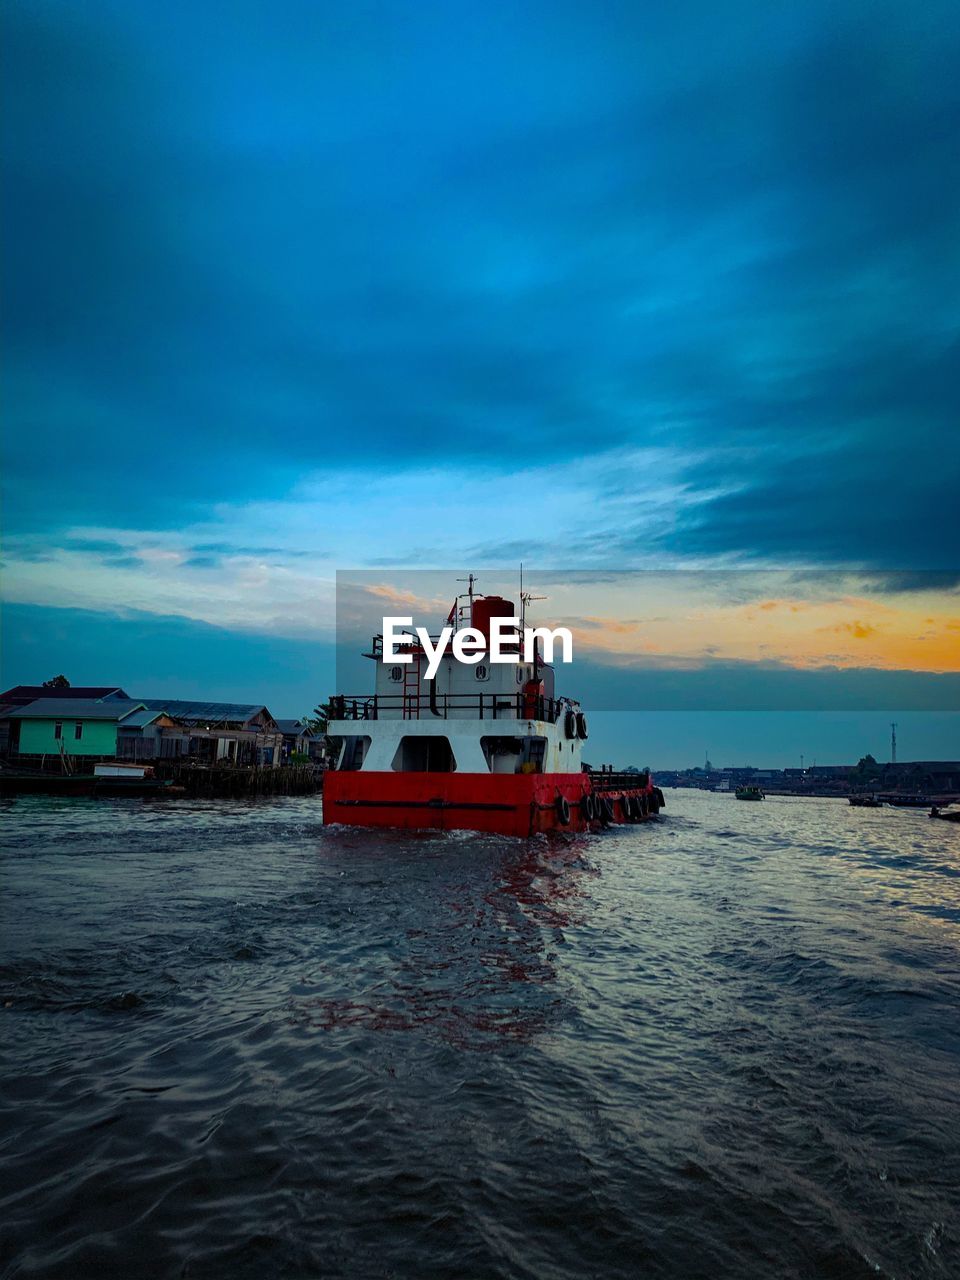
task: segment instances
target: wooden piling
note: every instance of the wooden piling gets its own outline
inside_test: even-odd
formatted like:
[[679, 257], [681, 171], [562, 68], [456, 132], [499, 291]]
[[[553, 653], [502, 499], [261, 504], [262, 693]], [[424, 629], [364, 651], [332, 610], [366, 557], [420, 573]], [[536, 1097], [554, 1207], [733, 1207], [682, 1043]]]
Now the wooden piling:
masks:
[[210, 798], [238, 798], [273, 795], [300, 795], [313, 794], [322, 790], [322, 775], [309, 765], [263, 766], [206, 766], [177, 761], [162, 761], [155, 765], [157, 776], [170, 779], [174, 785], [183, 786], [190, 796]]

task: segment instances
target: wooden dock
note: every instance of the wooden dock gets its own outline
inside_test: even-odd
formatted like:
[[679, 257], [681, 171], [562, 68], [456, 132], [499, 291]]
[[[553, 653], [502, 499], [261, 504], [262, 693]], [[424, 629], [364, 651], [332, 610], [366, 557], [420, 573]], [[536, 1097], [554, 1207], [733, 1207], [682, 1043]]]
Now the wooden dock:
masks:
[[311, 765], [258, 766], [244, 767], [232, 766], [200, 765], [176, 761], [161, 761], [155, 765], [158, 776], [168, 779], [176, 786], [185, 788], [187, 794], [194, 797], [219, 798], [241, 798], [254, 796], [315, 794], [322, 790], [322, 775]]

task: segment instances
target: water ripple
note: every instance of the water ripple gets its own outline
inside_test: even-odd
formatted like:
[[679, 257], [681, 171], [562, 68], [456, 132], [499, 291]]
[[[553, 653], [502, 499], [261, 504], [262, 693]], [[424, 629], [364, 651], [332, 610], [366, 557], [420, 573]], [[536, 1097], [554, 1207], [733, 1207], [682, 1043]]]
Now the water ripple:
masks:
[[729, 797], [673, 792], [660, 823], [552, 842], [324, 829], [313, 797], [264, 803], [63, 801], [38, 797], [2, 802], [0, 1003], [3, 1016], [0, 1178], [2, 1276], [246, 1277], [289, 1276], [677, 1277], [946, 1277], [960, 1273], [960, 830], [913, 815], [788, 800], [738, 807]]

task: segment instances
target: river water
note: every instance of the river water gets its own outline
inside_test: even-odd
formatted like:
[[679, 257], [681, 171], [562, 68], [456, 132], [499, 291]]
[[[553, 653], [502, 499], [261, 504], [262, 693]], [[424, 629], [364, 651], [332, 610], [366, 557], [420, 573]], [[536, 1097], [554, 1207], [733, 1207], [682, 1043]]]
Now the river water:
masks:
[[250, 803], [22, 798], [2, 805], [2, 1145], [0, 1149], [0, 1265], [3, 1277], [720, 1277], [960, 1276], [960, 828], [914, 812], [855, 810], [840, 802], [780, 799], [745, 805], [725, 796], [669, 790], [661, 821], [587, 837], [521, 842], [469, 835], [376, 834], [321, 827], [317, 797]]

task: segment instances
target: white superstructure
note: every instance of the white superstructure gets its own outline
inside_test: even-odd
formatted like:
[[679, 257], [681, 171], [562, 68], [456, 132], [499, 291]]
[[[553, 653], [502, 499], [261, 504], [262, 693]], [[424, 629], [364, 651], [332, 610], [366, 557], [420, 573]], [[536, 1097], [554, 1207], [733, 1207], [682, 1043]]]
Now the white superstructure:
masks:
[[[337, 769], [377, 772], [451, 772], [481, 774], [545, 773], [558, 775], [582, 772], [582, 744], [587, 735], [587, 721], [577, 701], [554, 696], [554, 667], [543, 662], [539, 649], [530, 663], [523, 660], [519, 648], [509, 663], [491, 663], [486, 653], [469, 665], [446, 653], [433, 680], [426, 679], [427, 658], [417, 641], [405, 647], [412, 661], [383, 662], [382, 636], [377, 635], [368, 656], [377, 664], [374, 696], [338, 698], [327, 732], [339, 746]], [[471, 590], [467, 605], [455, 605], [450, 617], [465, 615], [473, 627], [489, 638], [489, 619], [514, 616], [514, 604], [499, 597], [474, 597]]]

